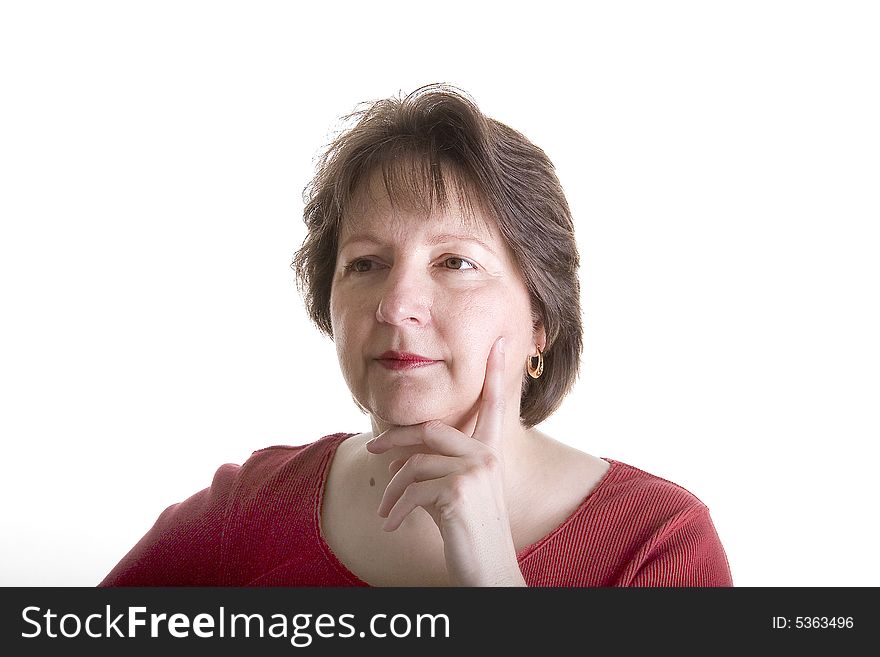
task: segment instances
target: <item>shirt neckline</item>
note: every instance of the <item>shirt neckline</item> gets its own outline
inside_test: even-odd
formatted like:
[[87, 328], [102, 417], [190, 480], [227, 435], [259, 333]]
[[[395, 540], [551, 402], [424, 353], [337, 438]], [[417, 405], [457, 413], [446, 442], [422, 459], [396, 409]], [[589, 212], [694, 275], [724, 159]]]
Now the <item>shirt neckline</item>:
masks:
[[[340, 433], [327, 436], [325, 450], [319, 469], [318, 483], [314, 497], [313, 518], [314, 528], [320, 546], [326, 557], [340, 575], [358, 586], [374, 587], [354, 574], [335, 554], [324, 536], [321, 525], [321, 511], [329, 470], [338, 447], [344, 441], [357, 433]], [[568, 526], [589, 507], [599, 491], [606, 485], [622, 464], [615, 460], [604, 457], [600, 457], [611, 465], [592, 489], [573, 512], [555, 528], [543, 537], [517, 552], [517, 562], [521, 565], [530, 557], [548, 543]]]

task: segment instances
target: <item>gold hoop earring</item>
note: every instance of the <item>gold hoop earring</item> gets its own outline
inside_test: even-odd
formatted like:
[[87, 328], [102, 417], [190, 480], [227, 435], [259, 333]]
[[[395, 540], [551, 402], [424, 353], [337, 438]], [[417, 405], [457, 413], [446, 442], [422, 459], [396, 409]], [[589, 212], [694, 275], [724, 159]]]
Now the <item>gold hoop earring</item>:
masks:
[[[540, 348], [536, 346], [538, 352], [538, 356], [529, 356], [527, 359], [527, 366], [528, 374], [533, 378], [537, 379], [542, 375], [544, 367], [544, 361], [542, 352]], [[537, 357], [537, 364], [533, 365], [533, 359]]]

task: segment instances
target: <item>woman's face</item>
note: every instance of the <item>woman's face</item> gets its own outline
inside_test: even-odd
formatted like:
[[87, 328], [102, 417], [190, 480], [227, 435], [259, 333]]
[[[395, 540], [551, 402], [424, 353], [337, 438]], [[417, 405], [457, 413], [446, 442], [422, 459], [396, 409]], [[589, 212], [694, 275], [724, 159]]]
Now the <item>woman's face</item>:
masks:
[[409, 425], [437, 419], [463, 430], [475, 421], [490, 349], [499, 336], [505, 337], [505, 388], [508, 413], [518, 419], [521, 385], [526, 360], [538, 344], [543, 348], [543, 329], [534, 330], [528, 294], [519, 270], [493, 222], [474, 210], [475, 217], [464, 219], [456, 199], [430, 215], [391, 204], [385, 193], [375, 186], [341, 227], [331, 298], [332, 329], [342, 372], [357, 402], [370, 412], [377, 426]]

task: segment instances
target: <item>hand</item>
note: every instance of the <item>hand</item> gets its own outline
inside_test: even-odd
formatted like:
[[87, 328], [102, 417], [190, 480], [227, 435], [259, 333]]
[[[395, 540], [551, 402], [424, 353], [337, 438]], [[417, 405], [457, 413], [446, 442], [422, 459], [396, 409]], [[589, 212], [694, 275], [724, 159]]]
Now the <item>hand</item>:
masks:
[[439, 421], [429, 421], [418, 425], [394, 427], [382, 433], [367, 443], [368, 451], [379, 454], [396, 447], [424, 446], [431, 452], [417, 452], [404, 459], [393, 460], [389, 467], [393, 475], [378, 509], [379, 516], [387, 518], [382, 529], [393, 532], [415, 508], [421, 507], [429, 513], [439, 528], [443, 541], [447, 572], [453, 586], [526, 586], [517, 562], [503, 488], [503, 426], [505, 414], [503, 338], [498, 338], [490, 351], [475, 430], [471, 436]]

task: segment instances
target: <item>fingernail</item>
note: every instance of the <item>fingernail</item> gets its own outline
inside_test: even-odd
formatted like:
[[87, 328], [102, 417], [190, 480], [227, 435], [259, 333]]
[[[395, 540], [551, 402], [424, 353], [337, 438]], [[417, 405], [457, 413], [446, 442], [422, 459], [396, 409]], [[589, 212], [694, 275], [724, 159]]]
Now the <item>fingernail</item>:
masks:
[[498, 349], [499, 353], [503, 355], [505, 353], [504, 346], [504, 339], [505, 338], [501, 337], [498, 340]]

